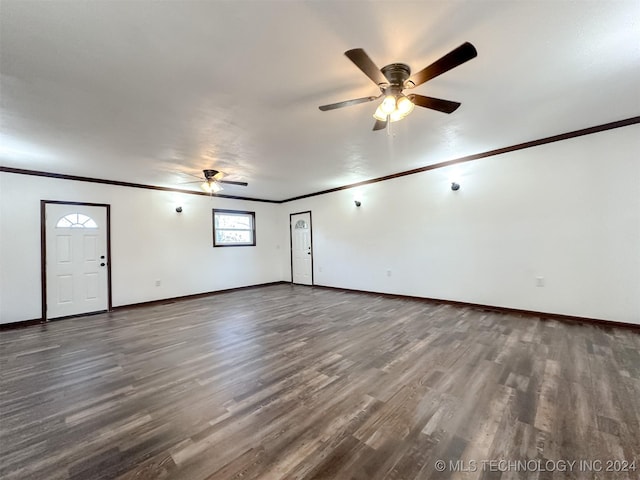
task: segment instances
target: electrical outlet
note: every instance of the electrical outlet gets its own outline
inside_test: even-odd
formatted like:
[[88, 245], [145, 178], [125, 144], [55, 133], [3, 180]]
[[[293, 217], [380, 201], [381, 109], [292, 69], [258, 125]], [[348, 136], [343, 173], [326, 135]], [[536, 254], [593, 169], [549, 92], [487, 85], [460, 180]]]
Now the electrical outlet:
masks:
[[545, 278], [541, 276], [537, 276], [539, 277], [536, 277], [536, 287], [544, 287], [545, 285]]
[[321, 267], [320, 265], [318, 268], [319, 273], [322, 273], [323, 269], [322, 265]]
[[155, 286], [157, 287], [161, 286], [161, 280], [156, 280], [155, 282]]
[[392, 275], [392, 271], [391, 269], [387, 269], [386, 272], [387, 277], [391, 277]]

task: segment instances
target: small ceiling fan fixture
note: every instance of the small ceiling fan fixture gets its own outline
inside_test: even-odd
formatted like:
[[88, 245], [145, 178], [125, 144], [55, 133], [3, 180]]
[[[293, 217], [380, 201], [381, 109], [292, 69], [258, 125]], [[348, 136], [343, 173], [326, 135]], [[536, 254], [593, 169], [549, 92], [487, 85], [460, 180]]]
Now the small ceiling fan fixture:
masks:
[[456, 110], [461, 104], [457, 102], [430, 97], [417, 94], [405, 94], [403, 90], [414, 88], [476, 57], [478, 52], [471, 43], [466, 42], [412, 76], [410, 67], [403, 63], [393, 63], [379, 69], [362, 48], [348, 50], [345, 54], [359, 69], [377, 85], [381, 92], [380, 96], [371, 96], [320, 106], [320, 111], [327, 111], [376, 100], [384, 97], [373, 115], [376, 120], [373, 130], [382, 130], [390, 123], [400, 120], [410, 114], [416, 105], [449, 114]]
[[241, 186], [248, 186], [247, 182], [232, 181], [228, 180], [223, 180], [224, 173], [214, 169], [204, 169], [203, 172], [204, 177], [198, 177], [194, 175], [193, 176], [201, 180], [186, 183], [198, 183], [202, 182], [200, 186], [202, 190], [210, 194], [218, 193], [223, 190], [223, 186], [220, 184], [225, 184]]

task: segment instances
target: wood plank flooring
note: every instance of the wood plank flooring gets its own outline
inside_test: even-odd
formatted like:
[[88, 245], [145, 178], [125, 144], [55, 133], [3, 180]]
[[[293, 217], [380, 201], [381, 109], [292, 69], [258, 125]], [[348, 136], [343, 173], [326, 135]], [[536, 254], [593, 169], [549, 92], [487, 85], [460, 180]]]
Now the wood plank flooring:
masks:
[[[276, 285], [161, 305], [125, 310], [4, 332], [0, 336], [0, 477], [7, 479], [183, 479], [187, 480], [268, 479], [491, 479], [640, 478], [640, 333], [628, 330], [567, 323], [410, 300], [300, 286]], [[565, 472], [568, 461], [584, 462]], [[438, 459], [446, 462], [444, 471], [438, 472]], [[523, 461], [514, 467], [497, 461]]]

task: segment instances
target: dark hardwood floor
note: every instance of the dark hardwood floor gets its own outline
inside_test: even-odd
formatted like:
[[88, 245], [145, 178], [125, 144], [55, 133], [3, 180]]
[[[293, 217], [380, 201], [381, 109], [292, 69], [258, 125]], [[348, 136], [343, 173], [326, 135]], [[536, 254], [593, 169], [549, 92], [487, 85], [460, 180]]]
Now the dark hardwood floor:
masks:
[[276, 285], [172, 303], [62, 321], [0, 333], [0, 477], [7, 479], [291, 479], [399, 479], [474, 478], [491, 479], [640, 478], [640, 334], [629, 330], [567, 323], [410, 300], [297, 286]]

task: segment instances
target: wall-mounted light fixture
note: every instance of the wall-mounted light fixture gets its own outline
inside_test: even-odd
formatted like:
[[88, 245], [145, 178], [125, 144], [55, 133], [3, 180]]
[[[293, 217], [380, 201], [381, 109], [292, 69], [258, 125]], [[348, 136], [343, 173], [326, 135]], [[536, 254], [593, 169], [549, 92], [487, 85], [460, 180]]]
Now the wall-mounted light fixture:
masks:
[[454, 191], [456, 191], [460, 189], [460, 184], [455, 182], [452, 182], [451, 185], [451, 189]]
[[360, 200], [354, 200], [355, 205], [356, 207], [360, 207], [362, 203], [361, 202]]
[[176, 209], [175, 209], [177, 213], [181, 213], [183, 210], [182, 206], [177, 206]]

